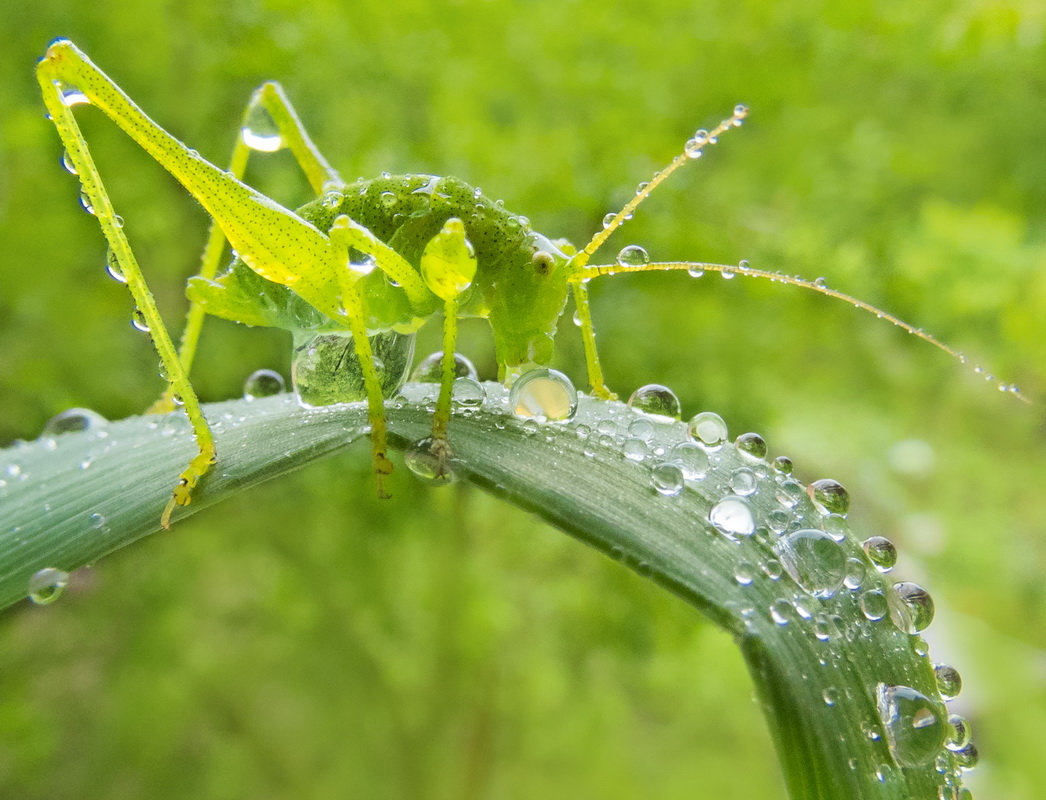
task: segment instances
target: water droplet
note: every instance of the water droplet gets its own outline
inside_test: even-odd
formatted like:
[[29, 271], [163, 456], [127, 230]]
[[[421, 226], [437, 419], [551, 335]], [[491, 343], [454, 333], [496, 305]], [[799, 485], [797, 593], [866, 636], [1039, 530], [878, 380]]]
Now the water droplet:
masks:
[[883, 619], [889, 612], [889, 606], [886, 595], [881, 591], [872, 589], [865, 592], [860, 596], [859, 603], [863, 615], [870, 621], [877, 621]]
[[275, 152], [281, 149], [284, 143], [277, 124], [263, 104], [260, 97], [256, 94], [252, 99], [245, 113], [241, 131], [241, 139], [247, 147], [260, 152]]
[[770, 607], [770, 614], [771, 618], [777, 625], [782, 626], [788, 625], [792, 621], [794, 613], [794, 609], [787, 599], [778, 599], [773, 601]]
[[650, 257], [647, 251], [643, 247], [636, 245], [628, 245], [620, 250], [616, 258], [617, 263], [622, 266], [642, 266], [650, 263]]
[[959, 748], [952, 750], [952, 752], [958, 765], [965, 770], [972, 769], [979, 762], [979, 753], [976, 745], [972, 742], [968, 742], [967, 744]]
[[628, 405], [637, 410], [649, 415], [678, 421], [681, 417], [681, 405], [679, 399], [672, 390], [665, 386], [657, 384], [649, 384], [636, 389], [629, 398]]
[[555, 370], [539, 369], [522, 374], [512, 385], [509, 396], [509, 405], [513, 413], [519, 418], [534, 418], [556, 421], [568, 420], [573, 417], [577, 409], [577, 393], [570, 379], [562, 373]]
[[54, 602], [62, 594], [68, 583], [68, 573], [58, 569], [49, 567], [38, 570], [29, 578], [27, 592], [30, 600], [37, 605], [44, 605]]
[[733, 572], [734, 578], [739, 585], [746, 586], [751, 584], [754, 580], [756, 572], [753, 566], [749, 562], [741, 561], [735, 565]]
[[602, 226], [604, 229], [610, 227], [613, 221], [616, 216], [616, 212], [608, 212], [604, 217], [602, 221]]
[[474, 408], [482, 405], [485, 398], [485, 391], [482, 385], [477, 381], [470, 377], [460, 377], [455, 379], [452, 388], [452, 402], [458, 405], [469, 408]]
[[890, 540], [881, 536], [873, 536], [863, 542], [862, 546], [866, 554], [878, 571], [886, 573], [892, 570], [896, 563], [897, 557], [896, 548]]
[[654, 426], [648, 419], [635, 419], [628, 425], [628, 432], [629, 436], [649, 443], [654, 438]]
[[632, 461], [641, 462], [649, 455], [650, 450], [647, 442], [642, 439], [636, 438], [628, 438], [622, 445], [622, 452], [625, 457]]
[[847, 491], [843, 486], [833, 479], [823, 479], [813, 482], [810, 487], [813, 501], [830, 513], [845, 515], [849, 507], [849, 496]]
[[755, 474], [750, 470], [746, 468], [739, 468], [732, 473], [730, 479], [730, 487], [733, 492], [740, 496], [748, 496], [754, 493], [757, 487], [757, 480]]
[[695, 443], [689, 442], [682, 442], [673, 447], [670, 454], [673, 460], [680, 465], [686, 480], [698, 480], [706, 474], [709, 466], [709, 461], [707, 453]]
[[765, 458], [768, 450], [766, 442], [759, 434], [750, 432], [742, 434], [735, 439], [735, 447], [741, 454], [754, 460], [761, 460]]
[[917, 766], [931, 762], [940, 749], [948, 732], [940, 705], [911, 687], [880, 684], [877, 692], [879, 714], [887, 734], [887, 741], [895, 761], [901, 766]]
[[683, 472], [679, 465], [671, 462], [665, 462], [654, 466], [651, 472], [651, 477], [654, 487], [659, 494], [670, 497], [679, 495], [683, 490], [685, 483]]
[[715, 528], [732, 540], [740, 536], [749, 536], [755, 531], [755, 525], [754, 518], [748, 502], [742, 498], [734, 496], [727, 496], [712, 507], [709, 513], [709, 520]]
[[950, 700], [958, 696], [962, 688], [962, 679], [960, 673], [953, 667], [947, 664], [934, 664], [934, 672], [938, 689], [943, 699]]
[[766, 514], [767, 524], [770, 530], [776, 534], [780, 534], [786, 531], [790, 525], [791, 517], [788, 513], [781, 509], [773, 509]]
[[90, 105], [91, 102], [87, 95], [77, 87], [60, 80], [53, 82], [60, 94], [61, 102], [67, 107], [72, 107], [78, 105]]
[[687, 270], [688, 274], [691, 278], [699, 278], [703, 277], [705, 273], [704, 269], [700, 267], [695, 265]]
[[778, 472], [784, 475], [790, 475], [793, 471], [793, 462], [788, 456], [777, 456], [772, 462], [772, 467]]
[[137, 330], [141, 332], [148, 333], [150, 332], [150, 328], [142, 311], [136, 308], [132, 314], [131, 325]]
[[783, 568], [779, 561], [776, 559], [771, 558], [766, 560], [762, 565], [762, 570], [767, 577], [775, 581], [779, 580], [783, 574]]
[[61, 162], [64, 169], [72, 175], [78, 175], [78, 172], [67, 150], [63, 150], [62, 158]]
[[243, 393], [244, 399], [250, 401], [261, 398], [277, 395], [285, 391], [285, 380], [278, 372], [268, 369], [260, 369], [251, 373], [245, 381]]
[[730, 270], [724, 270], [720, 272], [721, 279], [726, 280], [731, 280], [735, 277], [736, 273]]
[[845, 574], [843, 582], [845, 587], [852, 591], [859, 589], [862, 585], [866, 576], [866, 569], [865, 565], [860, 559], [854, 558], [848, 558], [846, 562]]
[[776, 493], [776, 498], [781, 505], [788, 509], [794, 508], [806, 494], [805, 489], [802, 485], [793, 480], [785, 480], [779, 487]]
[[325, 192], [322, 198], [322, 205], [326, 208], [331, 210], [338, 209], [344, 201], [345, 195], [341, 192], [332, 190]]
[[688, 430], [691, 437], [695, 440], [709, 447], [718, 447], [727, 439], [727, 427], [723, 419], [717, 414], [713, 412], [702, 412], [692, 417], [688, 424]]
[[[415, 382], [439, 383], [441, 380], [443, 351], [436, 351], [425, 358], [415, 367], [411, 373], [410, 379]], [[476, 368], [469, 359], [458, 353], [454, 353], [454, 368], [453, 373], [455, 378], [468, 378], [478, 381], [478, 374]]]
[[83, 408], [71, 408], [51, 418], [44, 426], [42, 435], [52, 436], [64, 433], [77, 432], [92, 430], [105, 426], [108, 422], [103, 416], [92, 410]]
[[842, 585], [845, 572], [845, 553], [839, 543], [825, 532], [812, 529], [803, 529], [784, 536], [778, 543], [777, 552], [786, 571], [801, 588], [817, 597], [827, 598], [833, 596]]
[[123, 284], [127, 284], [127, 279], [123, 273], [118, 260], [114, 252], [111, 248], [107, 248], [106, 255], [106, 271], [113, 279]]
[[747, 117], [749, 110], [747, 106], [743, 104], [736, 104], [733, 113], [733, 117], [735, 121], [739, 122]]
[[821, 693], [826, 706], [835, 706], [838, 702], [839, 698], [839, 694], [838, 690], [832, 687], [828, 687]]
[[404, 461], [409, 470], [422, 481], [433, 486], [451, 484], [459, 479], [453, 468], [453, 458], [449, 445], [445, 440], [428, 437], [419, 441], [412, 447], [404, 453]]
[[95, 211], [94, 207], [89, 197], [86, 192], [81, 192], [79, 199], [80, 204], [84, 211], [85, 211], [89, 214], [94, 215]]
[[105, 527], [107, 520], [105, 516], [99, 513], [91, 513], [88, 518], [91, 529], [100, 530]]
[[927, 628], [933, 620], [935, 608], [931, 595], [922, 587], [912, 582], [894, 583], [893, 589], [907, 613], [898, 615], [894, 622], [903, 630], [908, 633], [916, 633]]
[[957, 714], [953, 714], [948, 717], [948, 722], [949, 730], [945, 745], [950, 750], [957, 750], [967, 745], [971, 740], [971, 732], [969, 723], [965, 718]]

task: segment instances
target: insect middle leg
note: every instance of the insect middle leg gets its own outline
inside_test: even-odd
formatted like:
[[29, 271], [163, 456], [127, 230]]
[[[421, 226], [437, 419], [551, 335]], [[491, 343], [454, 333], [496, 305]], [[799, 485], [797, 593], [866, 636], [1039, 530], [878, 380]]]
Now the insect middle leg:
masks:
[[[238, 180], [243, 180], [251, 151], [274, 152], [285, 147], [290, 150], [313, 190], [317, 193], [345, 185], [342, 179], [315, 145], [281, 86], [275, 82], [266, 82], [254, 91], [243, 113], [241, 123], [227, 171]], [[206, 312], [201, 303], [193, 301], [187, 314], [179, 348], [179, 357], [186, 373], [190, 373]], [[219, 224], [212, 219], [200, 263], [199, 277], [213, 279], [221, 264], [226, 238]], [[165, 413], [175, 410], [175, 388], [170, 384], [161, 397], [148, 409], [148, 413]], [[272, 135], [262, 139], [258, 134], [259, 116], [263, 124], [271, 123]]]

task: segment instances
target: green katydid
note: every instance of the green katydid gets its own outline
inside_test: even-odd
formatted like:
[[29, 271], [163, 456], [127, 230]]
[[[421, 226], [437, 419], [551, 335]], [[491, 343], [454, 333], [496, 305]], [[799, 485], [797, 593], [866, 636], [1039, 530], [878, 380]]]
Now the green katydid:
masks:
[[[690, 262], [650, 262], [641, 249], [611, 265], [590, 265], [593, 255], [659, 184], [745, 118], [748, 109], [741, 105], [713, 130], [699, 130], [675, 159], [656, 175], [579, 250], [532, 231], [526, 218], [509, 212], [458, 178], [403, 174], [345, 183], [315, 146], [279, 85], [270, 81], [257, 89], [249, 102], [228, 171], [211, 164], [155, 123], [73, 43], [62, 38], [52, 43], [36, 69], [45, 104], [64, 145], [68, 164], [81, 180], [85, 205], [96, 217], [109, 244], [111, 270], [130, 288], [142, 327], [150, 332], [169, 386], [150, 411], [172, 411], [180, 402], [191, 423], [199, 450], [181, 474], [160, 522], [166, 528], [176, 507], [189, 503], [194, 488], [217, 458], [212, 435], [188, 376], [206, 313], [248, 324], [282, 327], [295, 333], [296, 347], [308, 347], [311, 337], [334, 333], [344, 341], [337, 363], [350, 379], [337, 382], [333, 373], [295, 380], [301, 399], [312, 404], [367, 399], [371, 427], [372, 455], [380, 495], [383, 475], [390, 473], [383, 402], [403, 381], [415, 330], [442, 310], [444, 343], [430, 453], [440, 465], [450, 458], [447, 442], [458, 316], [479, 316], [490, 320], [501, 381], [510, 382], [524, 372], [551, 362], [554, 332], [570, 293], [575, 301], [592, 393], [612, 399], [600, 366], [586, 284], [593, 277], [625, 272], [686, 269], [766, 277], [840, 298], [874, 313], [965, 361], [956, 351], [897, 318], [818, 283], [748, 267]], [[71, 110], [78, 104], [94, 104], [185, 187], [213, 219], [199, 274], [188, 281], [191, 304], [179, 349], [174, 347]], [[242, 182], [251, 150], [273, 150], [289, 148], [318, 198], [293, 212]], [[236, 255], [229, 269], [218, 273], [226, 240]], [[332, 393], [322, 384], [333, 379], [338, 386]]]

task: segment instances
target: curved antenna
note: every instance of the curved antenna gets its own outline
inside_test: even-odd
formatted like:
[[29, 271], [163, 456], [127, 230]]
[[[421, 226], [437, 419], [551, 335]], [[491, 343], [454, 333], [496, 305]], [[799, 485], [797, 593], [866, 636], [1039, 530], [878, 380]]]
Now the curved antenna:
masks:
[[973, 363], [965, 354], [946, 344], [931, 334], [873, 305], [853, 296], [828, 287], [821, 278], [811, 282], [800, 277], [751, 267], [743, 260], [737, 265], [728, 265], [699, 262], [652, 262], [634, 265], [615, 264], [611, 265], [587, 266], [580, 269], [575, 278], [584, 281], [592, 278], [628, 272], [686, 270], [697, 277], [705, 271], [722, 273], [725, 277], [743, 275], [768, 279], [774, 282], [801, 287], [848, 303], [894, 325], [939, 349], [969, 368], [987, 381], [995, 383], [999, 391], [1009, 394], [1028, 405], [1035, 405], [1016, 385], [1000, 381], [982, 367]]
[[635, 210], [654, 190], [674, 172], [689, 161], [700, 158], [706, 146], [716, 144], [720, 135], [742, 124], [748, 113], [748, 107], [737, 103], [730, 117], [722, 121], [711, 130], [700, 129], [687, 141], [683, 152], [677, 155], [665, 168], [654, 174], [650, 181], [640, 185], [636, 193], [621, 210], [605, 219], [603, 227], [574, 258], [574, 265], [577, 270], [585, 266], [591, 257], [616, 229], [632, 216]]

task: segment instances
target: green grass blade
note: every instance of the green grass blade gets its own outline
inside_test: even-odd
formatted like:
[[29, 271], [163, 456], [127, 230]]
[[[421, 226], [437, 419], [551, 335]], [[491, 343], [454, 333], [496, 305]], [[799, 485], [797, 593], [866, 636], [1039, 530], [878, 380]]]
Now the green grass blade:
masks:
[[[843, 518], [813, 504], [802, 485], [728, 444], [698, 452], [708, 462], [677, 496], [666, 496], [655, 489], [651, 467], [673, 458], [672, 448], [688, 439], [683, 424], [653, 421], [623, 405], [582, 398], [577, 417], [569, 423], [540, 425], [508, 414], [504, 388], [489, 383], [483, 406], [456, 411], [449, 432], [462, 476], [533, 512], [684, 598], [735, 637], [747, 659], [793, 798], [945, 798], [960, 779], [954, 754], [942, 747], [948, 725], [923, 640], [896, 627], [906, 617], [886, 579], [871, 565]], [[82, 432], [18, 444], [0, 453], [0, 606], [24, 598], [29, 577], [43, 567], [73, 570], [158, 529], [159, 516], [179, 472], [194, 450], [187, 422], [179, 415], [127, 419]], [[205, 411], [216, 432], [220, 461], [182, 516], [193, 513], [241, 489], [302, 466], [357, 439], [365, 432], [366, 410], [362, 403], [305, 410], [286, 396], [212, 404]], [[407, 385], [404, 398], [387, 405], [392, 442], [401, 449], [429, 434], [433, 386]], [[709, 521], [711, 509], [727, 495], [741, 495], [752, 517], [755, 533], [726, 535]], [[929, 698], [921, 708], [900, 704], [895, 724], [885, 727], [879, 707], [883, 687], [906, 686]], [[788, 556], [782, 536], [803, 529], [832, 531], [815, 558]], [[873, 621], [861, 610], [873, 591], [894, 599], [893, 613]], [[632, 459], [622, 454], [626, 439]]]

